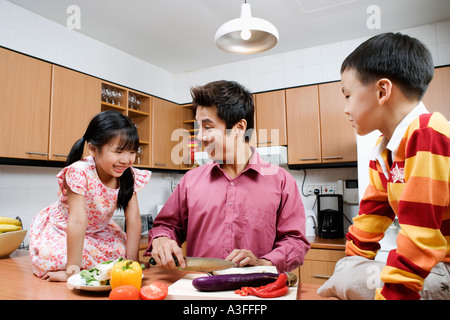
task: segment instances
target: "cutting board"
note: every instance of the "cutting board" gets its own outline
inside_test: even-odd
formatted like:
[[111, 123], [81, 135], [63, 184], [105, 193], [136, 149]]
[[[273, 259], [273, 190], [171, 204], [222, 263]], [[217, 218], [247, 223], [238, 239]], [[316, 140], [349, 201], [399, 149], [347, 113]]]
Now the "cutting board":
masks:
[[[169, 286], [168, 296], [164, 300], [259, 300], [268, 300], [265, 298], [261, 298], [254, 296], [242, 296], [238, 294], [235, 294], [233, 290], [225, 291], [205, 292], [199, 291], [191, 284], [194, 278], [208, 276], [204, 273], [190, 273]], [[229, 269], [220, 273], [244, 273], [261, 272], [261, 268], [255, 267], [253, 270], [251, 266], [247, 268], [235, 268]], [[297, 284], [289, 288], [289, 293], [283, 296], [271, 299], [269, 300], [295, 300], [297, 295]], [[268, 271], [264, 270], [266, 272], [272, 272], [272, 270]], [[233, 270], [235, 269], [242, 269], [240, 270]]]

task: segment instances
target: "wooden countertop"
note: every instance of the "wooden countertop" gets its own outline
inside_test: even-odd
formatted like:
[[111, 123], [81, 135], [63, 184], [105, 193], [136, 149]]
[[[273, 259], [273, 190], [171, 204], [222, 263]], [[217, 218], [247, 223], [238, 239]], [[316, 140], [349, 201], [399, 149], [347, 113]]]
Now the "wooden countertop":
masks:
[[308, 236], [306, 237], [309, 242], [310, 242], [311, 246], [311, 248], [322, 249], [341, 250], [345, 250], [345, 248], [346, 238], [334, 239], [329, 239], [323, 238], [316, 236]]
[[[69, 289], [66, 282], [51, 282], [38, 278], [32, 273], [29, 252], [26, 250], [17, 250], [9, 257], [4, 259], [0, 259], [0, 284], [0, 300], [84, 300], [88, 299], [100, 300], [104, 300], [108, 299], [109, 292], [94, 292], [75, 289]], [[188, 271], [172, 270], [167, 270], [156, 267], [144, 269], [144, 276], [142, 285], [147, 285], [154, 281], [158, 280], [170, 285], [186, 275]], [[304, 284], [300, 283], [298, 287], [297, 294], [297, 299], [302, 300], [324, 300], [316, 292], [320, 285], [312, 284]]]

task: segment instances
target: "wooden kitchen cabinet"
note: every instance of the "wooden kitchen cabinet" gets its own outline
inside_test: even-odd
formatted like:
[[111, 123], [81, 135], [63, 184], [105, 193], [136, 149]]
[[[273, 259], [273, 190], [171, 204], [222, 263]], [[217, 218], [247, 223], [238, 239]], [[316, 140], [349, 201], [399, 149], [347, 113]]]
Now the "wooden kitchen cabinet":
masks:
[[349, 162], [357, 161], [356, 134], [353, 129], [344, 113], [344, 98], [342, 94], [340, 82], [331, 83], [286, 89], [286, 104], [288, 135], [288, 164], [299, 164], [330, 163]]
[[179, 105], [169, 101], [157, 98], [153, 98], [152, 115], [152, 168], [171, 169], [181, 169], [183, 139], [187, 139], [181, 135], [180, 125], [181, 109]]
[[198, 126], [195, 119], [195, 112], [192, 104], [181, 105], [180, 115], [181, 117], [181, 127], [183, 131], [184, 129], [185, 138], [183, 142], [182, 158], [181, 169], [190, 169], [198, 165], [193, 158], [194, 152], [198, 151], [202, 151], [202, 146], [201, 142], [197, 140], [198, 130]]
[[101, 110], [99, 104], [101, 92], [101, 81], [95, 78], [81, 73], [57, 66], [53, 66], [52, 96], [51, 111], [50, 141], [49, 152], [49, 160], [65, 161], [68, 154], [71, 148], [76, 141], [82, 137], [91, 119]]
[[287, 145], [286, 118], [286, 111], [285, 90], [278, 90], [275, 91], [254, 94], [255, 99], [256, 131], [256, 143], [258, 147]]
[[322, 154], [320, 140], [320, 120], [318, 94], [318, 86], [314, 85], [286, 90], [286, 105], [289, 143], [288, 148], [288, 164], [321, 163]]
[[357, 153], [356, 134], [348, 119], [348, 116], [344, 113], [345, 99], [342, 93], [342, 87], [340, 81], [318, 85], [319, 89], [319, 101], [321, 129], [322, 163], [335, 162], [350, 162], [357, 161]]
[[305, 257], [304, 264], [300, 268], [300, 278], [302, 283], [323, 284], [331, 277], [334, 272], [336, 262], [341, 259], [345, 257], [346, 255], [344, 250], [340, 250], [320, 249], [313, 248], [308, 251]]
[[0, 49], [0, 157], [27, 159], [48, 160], [48, 152], [51, 87], [51, 64], [1, 48]]
[[440, 68], [436, 68], [435, 71], [434, 76], [430, 84], [428, 89], [423, 98], [423, 101], [425, 105], [430, 112], [439, 112], [444, 115], [446, 119], [450, 121], [450, 67], [442, 67]]

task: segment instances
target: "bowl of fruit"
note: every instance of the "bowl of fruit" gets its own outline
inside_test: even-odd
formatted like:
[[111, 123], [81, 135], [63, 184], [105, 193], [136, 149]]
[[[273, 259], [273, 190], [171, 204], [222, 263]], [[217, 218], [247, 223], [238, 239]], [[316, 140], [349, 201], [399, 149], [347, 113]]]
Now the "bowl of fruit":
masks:
[[19, 248], [25, 237], [27, 230], [22, 230], [22, 221], [18, 218], [0, 217], [0, 259], [9, 257], [9, 255]]

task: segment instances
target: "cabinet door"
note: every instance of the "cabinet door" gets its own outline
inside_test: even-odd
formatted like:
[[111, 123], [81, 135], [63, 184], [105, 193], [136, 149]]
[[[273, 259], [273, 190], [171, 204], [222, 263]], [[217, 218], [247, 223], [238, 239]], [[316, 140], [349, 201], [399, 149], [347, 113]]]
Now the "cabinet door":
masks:
[[71, 148], [76, 141], [82, 137], [90, 121], [96, 114], [100, 112], [101, 90], [101, 84], [100, 80], [84, 74], [56, 66], [53, 66], [53, 74], [51, 118], [50, 145], [50, 160], [65, 161], [68, 154]]
[[276, 91], [255, 94], [255, 106], [257, 129], [257, 146], [260, 147], [268, 146], [287, 145], [286, 124], [285, 95], [285, 90], [280, 90]]
[[51, 84], [51, 64], [0, 48], [0, 157], [48, 160], [48, 152], [49, 119]]
[[318, 85], [295, 88], [286, 90], [286, 102], [287, 124], [289, 145], [288, 148], [288, 164], [300, 164], [321, 163], [320, 126], [319, 105], [318, 96]]
[[356, 134], [348, 120], [348, 116], [344, 113], [345, 99], [343, 95], [340, 82], [335, 82], [319, 85], [319, 102], [321, 123], [322, 163], [349, 162], [357, 161]]
[[[152, 122], [152, 167], [166, 169], [181, 169], [181, 159], [179, 154], [176, 149], [178, 145], [180, 147], [178, 151], [182, 151], [182, 137], [177, 134], [178, 131], [181, 127], [181, 107], [174, 103], [161, 99], [155, 98], [153, 99]], [[172, 141], [172, 135], [181, 140]], [[174, 158], [172, 160], [172, 152]]]
[[439, 112], [444, 115], [446, 119], [450, 121], [450, 80], [450, 67], [444, 67], [435, 69], [434, 77], [430, 84], [428, 89], [423, 98], [423, 101], [425, 105], [430, 112]]

